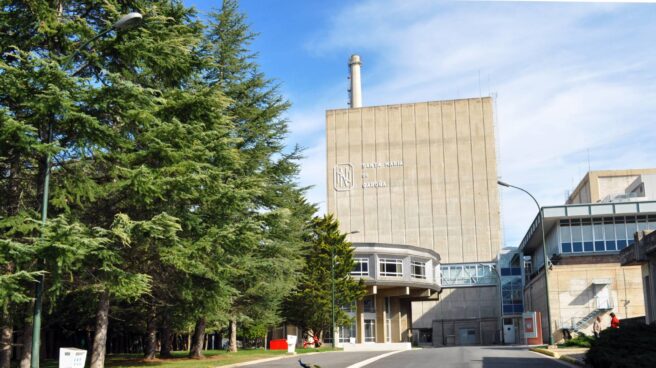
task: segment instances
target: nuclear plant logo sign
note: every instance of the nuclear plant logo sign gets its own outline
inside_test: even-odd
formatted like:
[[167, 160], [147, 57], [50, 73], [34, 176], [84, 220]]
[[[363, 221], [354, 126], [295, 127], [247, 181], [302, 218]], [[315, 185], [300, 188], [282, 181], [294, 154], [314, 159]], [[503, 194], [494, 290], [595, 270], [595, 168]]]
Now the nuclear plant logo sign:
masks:
[[353, 188], [354, 184], [354, 175], [353, 166], [350, 164], [339, 164], [334, 167], [334, 189], [337, 191], [347, 191]]

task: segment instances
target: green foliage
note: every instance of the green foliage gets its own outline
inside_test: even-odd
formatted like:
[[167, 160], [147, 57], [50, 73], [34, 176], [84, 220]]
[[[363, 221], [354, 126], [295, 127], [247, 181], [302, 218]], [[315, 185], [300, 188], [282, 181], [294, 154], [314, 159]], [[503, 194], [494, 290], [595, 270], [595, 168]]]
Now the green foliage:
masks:
[[346, 241], [347, 234], [340, 232], [338, 221], [331, 215], [313, 218], [310, 234], [306, 238], [308, 245], [306, 256], [306, 262], [301, 280], [296, 289], [285, 302], [285, 316], [288, 321], [304, 329], [310, 329], [320, 336], [322, 331], [330, 330], [332, 318], [332, 298], [333, 276], [334, 270], [335, 310], [335, 323], [340, 326], [349, 325], [351, 321], [349, 316], [341, 307], [348, 307], [364, 296], [366, 290], [362, 280], [357, 281], [349, 275], [354, 265], [352, 244]]
[[280, 321], [279, 311], [282, 300], [294, 286], [302, 263], [301, 251], [303, 230], [316, 209], [303, 200], [304, 189], [298, 187], [293, 179], [298, 173], [298, 150], [284, 154], [284, 141], [287, 131], [286, 123], [281, 114], [290, 106], [279, 93], [276, 86], [259, 71], [254, 55], [247, 49], [254, 36], [249, 30], [243, 14], [239, 13], [237, 1], [227, 0], [222, 2], [220, 11], [212, 14], [204, 47], [206, 76], [211, 86], [222, 91], [227, 98], [226, 113], [234, 128], [233, 134], [239, 138], [235, 146], [241, 159], [239, 167], [235, 167], [241, 178], [248, 178], [251, 195], [246, 199], [249, 206], [235, 207], [233, 216], [237, 216], [241, 225], [235, 233], [234, 243], [225, 247], [226, 253], [222, 258], [228, 270], [226, 280], [234, 292], [230, 295], [229, 318], [248, 328], [257, 325], [261, 327], [274, 325]]
[[627, 368], [652, 367], [656, 366], [656, 325], [647, 325], [641, 324], [623, 326], [618, 329], [608, 328], [600, 333], [600, 337], [592, 342], [590, 350], [586, 353], [586, 361], [596, 368]]
[[562, 346], [569, 347], [580, 347], [589, 348], [594, 340], [595, 339], [582, 333], [578, 333], [580, 334], [576, 337], [568, 340], [563, 343]]
[[[253, 37], [235, 1], [226, 0], [209, 21], [203, 21], [181, 2], [168, 0], [32, 2], [2, 0], [0, 23], [0, 113], [0, 309], [27, 309], [36, 276], [45, 275], [49, 317], [55, 325], [78, 330], [92, 326], [98, 295], [109, 291], [115, 327], [143, 333], [147, 320], [183, 333], [200, 317], [204, 317], [212, 330], [221, 328], [231, 319], [236, 319], [252, 334], [279, 322], [282, 299], [295, 287], [304, 263], [306, 226], [317, 209], [304, 199], [305, 189], [296, 184], [300, 148], [286, 149], [287, 123], [282, 115], [289, 106], [274, 83], [263, 75], [248, 47]], [[84, 41], [94, 38], [125, 13], [139, 10], [144, 16], [143, 25], [128, 32], [112, 31], [83, 48]], [[48, 160], [51, 164], [48, 224], [42, 229], [39, 219]]]

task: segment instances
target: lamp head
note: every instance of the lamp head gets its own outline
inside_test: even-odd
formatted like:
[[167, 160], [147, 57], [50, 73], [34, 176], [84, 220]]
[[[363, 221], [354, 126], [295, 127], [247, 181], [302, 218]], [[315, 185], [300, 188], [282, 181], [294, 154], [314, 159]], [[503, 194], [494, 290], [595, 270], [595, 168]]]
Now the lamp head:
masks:
[[138, 26], [142, 21], [143, 17], [140, 13], [136, 12], [131, 12], [121, 17], [117, 22], [113, 24], [112, 28], [121, 31], [130, 29]]
[[510, 184], [506, 183], [502, 181], [498, 180], [497, 182], [499, 186], [500, 185], [506, 187], [510, 187]]

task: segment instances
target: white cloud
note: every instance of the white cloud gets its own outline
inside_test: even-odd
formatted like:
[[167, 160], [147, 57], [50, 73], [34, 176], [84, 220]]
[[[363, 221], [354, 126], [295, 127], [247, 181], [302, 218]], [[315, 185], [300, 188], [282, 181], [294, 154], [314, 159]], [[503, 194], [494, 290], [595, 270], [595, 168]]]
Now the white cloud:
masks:
[[[656, 16], [637, 7], [606, 4], [569, 4], [416, 2], [375, 0], [356, 4], [343, 9], [335, 14], [328, 29], [319, 31], [308, 43], [308, 52], [317, 57], [328, 54], [360, 52], [363, 56], [363, 84], [365, 105], [472, 97], [492, 91], [497, 93], [497, 134], [499, 173], [505, 180], [533, 192], [543, 205], [563, 204], [566, 190], [571, 190], [587, 170], [589, 151], [591, 169], [655, 167], [656, 115], [656, 54], [652, 47], [652, 35], [656, 33]], [[303, 183], [318, 185], [311, 198], [325, 202], [324, 109], [335, 107], [326, 103], [339, 101], [343, 88], [338, 82], [326, 88], [325, 98], [312, 104], [296, 107], [292, 114], [292, 128], [296, 138], [313, 144], [303, 165]], [[524, 194], [502, 190], [502, 207], [506, 246], [517, 245], [537, 211]]]

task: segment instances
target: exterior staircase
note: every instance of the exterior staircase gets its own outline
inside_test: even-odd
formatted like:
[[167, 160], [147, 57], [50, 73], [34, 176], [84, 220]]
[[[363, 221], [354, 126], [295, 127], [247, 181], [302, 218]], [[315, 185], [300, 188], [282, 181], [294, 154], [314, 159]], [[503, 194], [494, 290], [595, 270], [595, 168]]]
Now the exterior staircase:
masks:
[[576, 323], [573, 326], [572, 330], [577, 333], [592, 323], [596, 317], [612, 309], [613, 308], [607, 307], [605, 308], [599, 308], [595, 309]]

